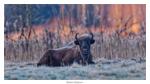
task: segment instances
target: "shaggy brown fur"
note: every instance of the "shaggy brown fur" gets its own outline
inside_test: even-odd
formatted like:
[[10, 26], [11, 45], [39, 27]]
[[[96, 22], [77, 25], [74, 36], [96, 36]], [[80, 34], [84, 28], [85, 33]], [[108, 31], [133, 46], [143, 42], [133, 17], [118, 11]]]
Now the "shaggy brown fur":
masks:
[[78, 55], [79, 57], [79, 52], [77, 48], [75, 47], [66, 47], [62, 48], [56, 49], [51, 49], [47, 51], [46, 52], [42, 58], [40, 60], [37, 65], [40, 66], [40, 65], [55, 66], [61, 66], [68, 65], [72, 64], [75, 60], [75, 59], [79, 58]]

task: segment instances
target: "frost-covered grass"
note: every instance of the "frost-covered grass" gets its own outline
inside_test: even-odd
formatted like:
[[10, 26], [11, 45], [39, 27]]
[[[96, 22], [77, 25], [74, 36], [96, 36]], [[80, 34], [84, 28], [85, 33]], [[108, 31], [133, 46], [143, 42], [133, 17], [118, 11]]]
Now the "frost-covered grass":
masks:
[[35, 64], [23, 63], [15, 63], [5, 62], [5, 80], [10, 80], [8, 79], [15, 80], [38, 80], [36, 79], [41, 80], [104, 80], [121, 79], [125, 79], [129, 80], [134, 79], [142, 80], [146, 79], [146, 64], [145, 59], [138, 59], [114, 60], [100, 59], [96, 61], [96, 64], [92, 65], [83, 66], [76, 64], [71, 65], [73, 66], [59, 67], [48, 67], [44, 66], [38, 67], [37, 68]]

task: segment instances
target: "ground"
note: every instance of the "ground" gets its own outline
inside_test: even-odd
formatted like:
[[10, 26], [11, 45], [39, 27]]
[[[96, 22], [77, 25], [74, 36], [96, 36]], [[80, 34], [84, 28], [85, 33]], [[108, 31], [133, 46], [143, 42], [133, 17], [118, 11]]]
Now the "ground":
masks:
[[117, 80], [125, 80], [145, 80], [146, 78], [146, 63], [145, 59], [131, 59], [121, 60], [117, 59], [113, 60], [104, 59], [100, 59], [96, 61], [96, 64], [90, 65], [85, 66], [79, 65], [75, 63], [71, 66], [61, 67], [48, 67], [44, 66], [38, 67], [33, 63], [19, 63], [5, 62], [5, 71], [4, 69], [5, 75], [5, 80], [43, 80], [114, 80], [112, 79]]

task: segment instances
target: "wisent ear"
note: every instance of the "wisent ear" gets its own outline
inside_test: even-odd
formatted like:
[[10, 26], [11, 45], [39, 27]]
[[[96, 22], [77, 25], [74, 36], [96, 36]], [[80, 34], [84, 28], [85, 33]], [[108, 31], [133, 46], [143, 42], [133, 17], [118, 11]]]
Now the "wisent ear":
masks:
[[95, 40], [93, 38], [91, 41], [91, 44], [95, 43]]
[[74, 44], [79, 45], [79, 42], [77, 40], [73, 42], [76, 43]]

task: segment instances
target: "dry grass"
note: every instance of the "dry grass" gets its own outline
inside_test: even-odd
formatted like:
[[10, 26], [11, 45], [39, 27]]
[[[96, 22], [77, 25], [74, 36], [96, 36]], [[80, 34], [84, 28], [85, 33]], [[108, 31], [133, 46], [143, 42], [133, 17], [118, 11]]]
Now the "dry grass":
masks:
[[[139, 57], [141, 58], [146, 57], [146, 39], [145, 35], [134, 36], [126, 37], [122, 37], [115, 34], [110, 35], [104, 34], [103, 35], [99, 33], [94, 33], [95, 37], [94, 37], [96, 41], [95, 44], [92, 45], [92, 49], [91, 49], [94, 58], [104, 58], [102, 57], [109, 59], [126, 58], [135, 58]], [[74, 40], [74, 36], [73, 34], [71, 38], [66, 39], [63, 41], [57, 36], [51, 37], [51, 38], [45, 35], [44, 38], [38, 40], [36, 39], [28, 40], [22, 39], [15, 42], [11, 41], [9, 41], [5, 39], [5, 60], [14, 61], [38, 61], [46, 50], [49, 48], [56, 48], [61, 47]]]

